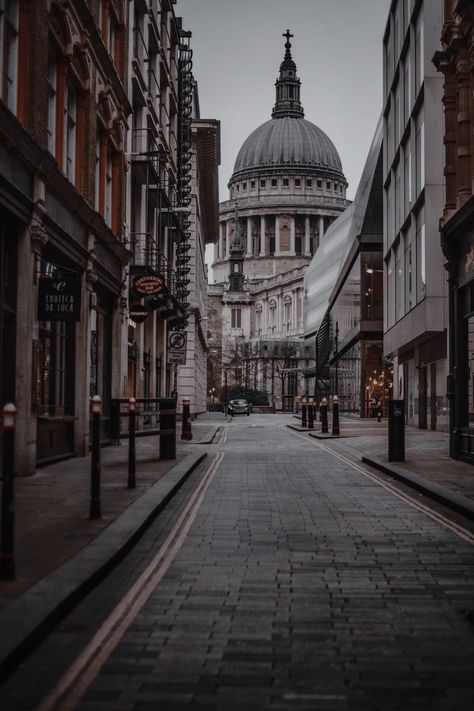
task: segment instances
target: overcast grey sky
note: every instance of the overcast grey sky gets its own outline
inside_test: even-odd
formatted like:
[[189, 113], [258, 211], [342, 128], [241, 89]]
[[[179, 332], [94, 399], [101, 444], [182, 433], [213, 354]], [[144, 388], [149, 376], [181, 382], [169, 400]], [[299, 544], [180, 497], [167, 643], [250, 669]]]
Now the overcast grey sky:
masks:
[[338, 149], [349, 185], [348, 197], [353, 199], [382, 105], [382, 40], [391, 0], [178, 0], [175, 9], [177, 16], [183, 16], [183, 27], [192, 31], [192, 45], [194, 52], [194, 75], [198, 82], [202, 117], [220, 119], [221, 126], [220, 201], [228, 198], [227, 186], [238, 150], [248, 135], [258, 126], [270, 118], [275, 98], [274, 85], [284, 53], [284, 33], [288, 27], [294, 35], [292, 53], [302, 83], [301, 98], [306, 118], [326, 132]]

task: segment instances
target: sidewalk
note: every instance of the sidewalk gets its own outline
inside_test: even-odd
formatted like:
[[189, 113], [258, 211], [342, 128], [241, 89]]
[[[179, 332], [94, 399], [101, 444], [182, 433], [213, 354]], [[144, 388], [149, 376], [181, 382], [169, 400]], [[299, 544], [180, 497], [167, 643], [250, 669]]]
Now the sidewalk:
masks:
[[[359, 420], [342, 416], [340, 420], [341, 438], [318, 440], [342, 454], [354, 457], [396, 478], [469, 518], [474, 521], [474, 466], [468, 463], [451, 459], [449, 455], [449, 433], [422, 430], [409, 426], [405, 427], [405, 462], [388, 462], [388, 424], [386, 419], [379, 423], [374, 419]], [[320, 431], [319, 420], [316, 424], [316, 432]], [[331, 431], [331, 421], [328, 430]]]
[[90, 457], [74, 458], [38, 469], [34, 476], [15, 478], [15, 546], [16, 580], [0, 582], [0, 675], [18, 660], [37, 636], [44, 633], [63, 613], [65, 609], [80, 598], [92, 584], [96, 583], [129, 548], [192, 471], [206, 456], [205, 443], [211, 441], [223, 422], [223, 416], [204, 415], [192, 423], [193, 441], [180, 441], [181, 423], [177, 423], [177, 459], [169, 461], [158, 461], [159, 438], [155, 437], [137, 438], [136, 489], [127, 490], [128, 460], [128, 441], [101, 449], [101, 491], [102, 519], [89, 520]]

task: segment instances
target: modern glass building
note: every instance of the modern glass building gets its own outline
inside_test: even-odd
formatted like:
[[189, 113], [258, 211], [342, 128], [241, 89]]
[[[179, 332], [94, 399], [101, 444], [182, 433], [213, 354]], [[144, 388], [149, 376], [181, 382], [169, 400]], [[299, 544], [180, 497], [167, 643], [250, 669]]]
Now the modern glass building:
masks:
[[341, 410], [365, 417], [375, 415], [379, 401], [386, 410], [393, 380], [390, 364], [383, 359], [383, 265], [382, 244], [383, 240], [382, 163], [382, 122], [380, 119], [368, 156], [353, 204], [334, 222], [308, 268], [305, 277], [305, 338], [315, 341], [316, 367], [307, 371], [308, 389], [318, 400], [324, 395], [339, 394]]

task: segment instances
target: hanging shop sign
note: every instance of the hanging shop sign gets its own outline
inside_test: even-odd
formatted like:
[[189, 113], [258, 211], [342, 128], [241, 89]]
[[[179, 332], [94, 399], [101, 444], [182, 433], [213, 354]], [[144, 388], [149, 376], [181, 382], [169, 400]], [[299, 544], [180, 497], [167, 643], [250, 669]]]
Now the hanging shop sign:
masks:
[[159, 294], [165, 287], [165, 281], [162, 277], [155, 275], [143, 275], [137, 276], [133, 279], [133, 284], [132, 288], [137, 295], [143, 296]]
[[147, 309], [142, 305], [138, 304], [130, 307], [129, 312], [129, 318], [136, 323], [141, 323], [145, 321], [149, 313]]
[[76, 322], [80, 320], [81, 314], [81, 279], [78, 275], [73, 277], [60, 278], [40, 277], [39, 281], [38, 296], [38, 320], [45, 321], [63, 321]]

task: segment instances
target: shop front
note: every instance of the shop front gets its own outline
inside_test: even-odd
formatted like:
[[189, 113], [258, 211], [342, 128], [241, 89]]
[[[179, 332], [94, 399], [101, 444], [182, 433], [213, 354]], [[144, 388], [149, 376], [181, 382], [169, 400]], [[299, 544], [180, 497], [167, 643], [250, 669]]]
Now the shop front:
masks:
[[50, 248], [43, 252], [38, 287], [38, 335], [33, 344], [33, 367], [34, 381], [33, 406], [37, 414], [37, 442], [36, 459], [38, 464], [42, 464], [73, 455], [75, 447], [75, 393], [76, 371], [76, 323], [80, 320], [81, 310], [81, 275], [74, 264], [68, 261], [64, 256]]

